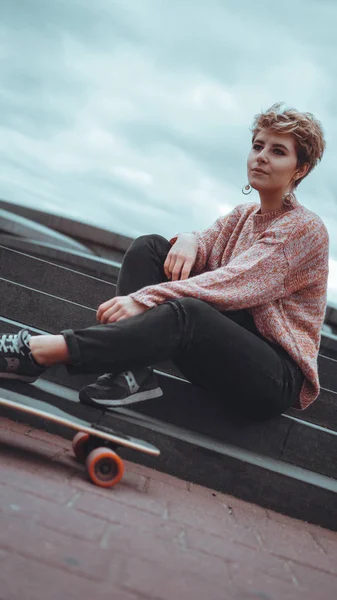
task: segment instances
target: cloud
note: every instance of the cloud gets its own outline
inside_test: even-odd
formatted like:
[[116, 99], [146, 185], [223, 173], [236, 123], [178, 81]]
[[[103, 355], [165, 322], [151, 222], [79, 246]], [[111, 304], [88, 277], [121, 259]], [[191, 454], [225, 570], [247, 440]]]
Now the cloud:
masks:
[[271, 7], [270, 1], [232, 3], [215, 0], [200, 4], [192, 0], [145, 0], [141, 2], [120, 0], [60, 0], [50, 3], [40, 0], [5, 0], [0, 27], [0, 65], [1, 103], [0, 154], [2, 165], [0, 173], [0, 195], [8, 200], [57, 211], [132, 236], [155, 232], [170, 237], [176, 232], [205, 229], [220, 215], [247, 199], [240, 192], [246, 181], [246, 158], [250, 144], [250, 127], [254, 114], [278, 101], [312, 112], [322, 121], [327, 136], [327, 151], [322, 163], [299, 187], [299, 201], [322, 217], [330, 233], [331, 257], [337, 260], [337, 207], [334, 175], [337, 156], [336, 83], [332, 76], [336, 52], [335, 29], [337, 5], [332, 2], [299, 0]]

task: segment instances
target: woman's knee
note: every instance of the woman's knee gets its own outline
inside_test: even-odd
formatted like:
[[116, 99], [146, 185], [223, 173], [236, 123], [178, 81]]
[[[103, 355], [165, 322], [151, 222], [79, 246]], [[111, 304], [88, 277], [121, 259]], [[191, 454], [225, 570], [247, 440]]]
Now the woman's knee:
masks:
[[132, 242], [127, 251], [135, 251], [139, 252], [150, 247], [160, 248], [165, 247], [172, 247], [168, 240], [164, 237], [158, 234], [146, 234], [138, 237]]
[[170, 301], [178, 306], [178, 309], [185, 323], [190, 325], [195, 333], [196, 331], [196, 327], [202, 331], [205, 327], [209, 329], [209, 319], [211, 316], [211, 312], [215, 310], [209, 304], [199, 299], [192, 297], [186, 297], [182, 298], [175, 298]]
[[208, 304], [204, 301], [194, 297], [183, 297], [175, 300], [179, 303], [180, 303], [183, 308], [189, 312], [195, 312], [200, 313], [201, 311], [205, 312], [211, 310], [215, 310]]

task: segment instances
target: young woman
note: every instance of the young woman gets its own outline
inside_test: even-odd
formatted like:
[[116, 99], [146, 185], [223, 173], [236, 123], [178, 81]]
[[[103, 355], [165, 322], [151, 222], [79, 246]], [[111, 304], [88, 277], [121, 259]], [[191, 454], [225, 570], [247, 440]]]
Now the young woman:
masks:
[[106, 373], [80, 391], [81, 402], [107, 407], [113, 407], [163, 395], [151, 365], [171, 358], [187, 379], [219, 397], [220, 401], [244, 415], [265, 419], [283, 412], [292, 407], [302, 410], [309, 406], [319, 395], [317, 364], [321, 328], [324, 320], [327, 294], [329, 238], [321, 218], [297, 202], [294, 191], [321, 159], [325, 148], [324, 135], [320, 124], [311, 113], [301, 113], [294, 109], [281, 111], [281, 104], [275, 104], [265, 112], [255, 116], [252, 131], [252, 144], [247, 163], [249, 185], [244, 186], [243, 194], [257, 189], [261, 203], [241, 203], [227, 216], [218, 218], [212, 226], [201, 233], [181, 233], [169, 241], [158, 235], [144, 235], [135, 240], [125, 254], [117, 285], [117, 296], [99, 306], [97, 313], [98, 325], [86, 329], [62, 331], [59, 335], [30, 336], [28, 330], [21, 330], [17, 335], [3, 334], [0, 340], [0, 377], [34, 381], [47, 368], [63, 362], [70, 372]]

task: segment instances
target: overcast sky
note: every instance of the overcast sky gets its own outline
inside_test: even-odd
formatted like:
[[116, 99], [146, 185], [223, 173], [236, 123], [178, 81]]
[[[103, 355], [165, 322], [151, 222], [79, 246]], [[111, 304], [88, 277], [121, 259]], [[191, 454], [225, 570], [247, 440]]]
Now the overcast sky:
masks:
[[250, 127], [255, 114], [279, 101], [303, 111], [311, 111], [322, 122], [326, 135], [327, 149], [322, 162], [299, 187], [298, 200], [321, 216], [330, 233], [330, 256], [329, 300], [337, 303], [337, 138], [336, 28], [337, 24], [337, 1], [287, 0], [276, 3], [264, 0], [94, 0], [0, 0], [0, 195], [3, 199], [39, 208], [92, 223], [132, 237], [147, 233], [159, 233], [169, 238], [179, 231], [203, 230], [239, 203], [259, 200], [256, 192], [245, 198], [240, 190], [247, 181], [246, 160], [251, 141]]

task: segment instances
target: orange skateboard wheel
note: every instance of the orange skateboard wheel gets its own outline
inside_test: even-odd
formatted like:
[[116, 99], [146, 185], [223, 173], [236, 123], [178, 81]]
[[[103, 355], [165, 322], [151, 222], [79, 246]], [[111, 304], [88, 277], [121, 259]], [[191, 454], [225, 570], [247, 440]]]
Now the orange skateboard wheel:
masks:
[[114, 486], [122, 479], [124, 472], [124, 465], [122, 460], [114, 451], [109, 448], [100, 447], [91, 451], [87, 457], [86, 462], [86, 466], [88, 474], [91, 480], [95, 485], [106, 488]]
[[72, 447], [74, 454], [76, 458], [79, 462], [85, 462], [87, 456], [86, 445], [90, 437], [91, 436], [87, 433], [83, 432], [78, 432], [74, 437], [72, 441]]

